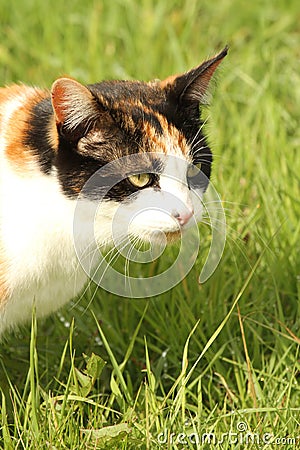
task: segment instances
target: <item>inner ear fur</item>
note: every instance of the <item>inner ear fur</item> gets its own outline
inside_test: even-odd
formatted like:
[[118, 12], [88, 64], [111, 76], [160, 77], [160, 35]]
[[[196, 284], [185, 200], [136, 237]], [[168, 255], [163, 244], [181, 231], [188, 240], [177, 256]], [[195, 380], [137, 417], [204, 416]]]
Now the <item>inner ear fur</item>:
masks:
[[68, 78], [59, 78], [53, 83], [51, 91], [52, 104], [55, 116], [56, 124], [70, 131], [77, 129], [80, 125], [88, 119], [89, 120], [97, 115], [97, 105], [96, 100], [93, 95], [89, 90], [89, 89], [74, 79]]

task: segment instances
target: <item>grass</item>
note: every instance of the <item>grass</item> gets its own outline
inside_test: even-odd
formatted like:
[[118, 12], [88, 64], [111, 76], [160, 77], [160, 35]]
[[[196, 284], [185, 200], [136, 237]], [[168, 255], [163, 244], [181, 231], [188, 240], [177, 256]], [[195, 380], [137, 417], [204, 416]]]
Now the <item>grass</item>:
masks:
[[232, 449], [298, 448], [300, 431], [299, 336], [300, 265], [299, 254], [300, 111], [299, 28], [300, 12], [297, 0], [271, 2], [256, 0], [246, 4], [234, 0], [212, 1], [142, 0], [84, 2], [78, 0], [59, 2], [24, 0], [17, 5], [1, 0], [0, 72], [2, 84], [19, 81], [48, 87], [57, 76], [67, 73], [86, 83], [106, 78], [159, 78], [190, 68], [228, 43], [231, 50], [218, 75], [207, 128], [215, 156], [212, 182], [222, 197], [227, 216], [227, 243], [219, 268], [204, 285], [197, 285], [202, 257], [184, 281], [171, 291], [150, 300], [123, 299], [99, 290], [91, 304], [93, 287], [79, 303], [75, 301], [45, 321], [36, 322], [0, 344], [0, 384], [1, 388], [0, 449], [96, 449]]

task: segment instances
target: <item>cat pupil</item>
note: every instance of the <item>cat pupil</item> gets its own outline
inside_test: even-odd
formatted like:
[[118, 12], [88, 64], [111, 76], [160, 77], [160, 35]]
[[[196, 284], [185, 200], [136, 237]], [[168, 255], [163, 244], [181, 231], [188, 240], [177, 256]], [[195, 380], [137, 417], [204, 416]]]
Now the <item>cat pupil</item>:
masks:
[[147, 173], [140, 173], [142, 174], [137, 174], [129, 176], [128, 178], [132, 185], [136, 187], [142, 188], [148, 186], [151, 179], [151, 174]]

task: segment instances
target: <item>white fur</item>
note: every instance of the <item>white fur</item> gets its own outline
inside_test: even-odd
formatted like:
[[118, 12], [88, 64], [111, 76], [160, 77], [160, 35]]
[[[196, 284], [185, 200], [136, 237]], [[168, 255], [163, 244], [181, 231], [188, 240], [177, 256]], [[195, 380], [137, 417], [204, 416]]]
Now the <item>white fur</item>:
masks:
[[[86, 277], [74, 270], [78, 264], [74, 255], [72, 236], [72, 225], [74, 205], [61, 194], [55, 177], [38, 176], [30, 177], [23, 177], [12, 171], [8, 166], [2, 166], [0, 175], [1, 181], [1, 234], [8, 265], [7, 280], [11, 296], [1, 309], [0, 333], [5, 328], [17, 323], [31, 319], [32, 306], [35, 302], [38, 316], [45, 315], [58, 308], [64, 303], [71, 298], [83, 287]], [[65, 282], [69, 277], [70, 283]]]

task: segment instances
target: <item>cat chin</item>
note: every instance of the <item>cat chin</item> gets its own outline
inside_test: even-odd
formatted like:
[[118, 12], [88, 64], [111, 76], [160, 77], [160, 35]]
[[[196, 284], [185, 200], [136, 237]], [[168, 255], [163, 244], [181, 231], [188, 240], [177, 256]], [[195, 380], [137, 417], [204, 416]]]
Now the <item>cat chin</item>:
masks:
[[161, 246], [162, 245], [174, 243], [180, 240], [182, 236], [183, 230], [178, 228], [177, 230], [171, 231], [162, 231], [160, 230], [148, 232], [149, 233], [142, 235], [144, 236], [139, 235], [139, 238], [145, 242], [146, 244], [157, 245]]
[[165, 237], [167, 242], [170, 243], [174, 243], [180, 240], [182, 236], [182, 231], [180, 230], [181, 231], [167, 232], [165, 233]]

